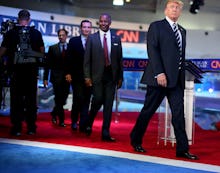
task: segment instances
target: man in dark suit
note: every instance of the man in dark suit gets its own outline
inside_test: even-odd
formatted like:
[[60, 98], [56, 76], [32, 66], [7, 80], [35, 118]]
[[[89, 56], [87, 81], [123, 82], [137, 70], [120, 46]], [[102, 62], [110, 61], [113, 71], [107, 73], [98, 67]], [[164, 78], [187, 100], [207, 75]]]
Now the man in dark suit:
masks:
[[168, 0], [164, 11], [166, 18], [162, 20], [151, 23], [147, 35], [147, 49], [149, 58], [149, 62], [142, 77], [142, 83], [147, 84], [147, 90], [145, 102], [134, 127], [130, 135], [131, 139], [131, 144], [136, 152], [146, 152], [142, 145], [144, 135], [150, 120], [166, 95], [170, 106], [172, 114], [172, 122], [176, 139], [176, 156], [194, 160], [199, 158], [196, 156], [189, 153], [189, 148], [187, 136], [185, 129], [184, 108], [184, 100], [185, 74], [184, 67], [186, 39], [186, 30], [179, 25], [178, 26], [178, 42], [174, 32], [173, 24], [176, 23], [181, 13], [183, 6], [183, 2], [179, 0]]
[[110, 127], [112, 114], [112, 110], [115, 93], [116, 87], [119, 88], [121, 87], [123, 78], [122, 55], [122, 50], [121, 41], [120, 37], [112, 33], [109, 28], [111, 24], [111, 16], [108, 14], [101, 14], [99, 20], [99, 31], [89, 36], [87, 42], [84, 60], [84, 71], [85, 81], [87, 86], [92, 86], [92, 95], [93, 95], [89, 117], [88, 126], [86, 129], [86, 134], [90, 135], [92, 131], [92, 127], [95, 117], [97, 113], [103, 104], [103, 113], [102, 136], [102, 140], [105, 141], [112, 142], [116, 140], [110, 136]]
[[52, 122], [53, 124], [57, 124], [57, 115], [59, 119], [59, 126], [64, 127], [66, 126], [64, 122], [65, 115], [64, 114], [64, 110], [63, 106], [66, 104], [66, 100], [68, 96], [69, 92], [69, 84], [65, 79], [65, 64], [67, 44], [66, 40], [67, 38], [68, 32], [64, 29], [59, 29], [57, 33], [58, 33], [59, 43], [53, 45], [49, 47], [49, 50], [47, 56], [47, 64], [45, 68], [44, 75], [44, 86], [48, 86], [48, 79], [49, 69], [50, 71], [50, 81], [53, 85], [54, 99], [55, 104], [52, 113], [51, 111], [52, 118]]
[[[92, 28], [92, 23], [88, 20], [82, 20], [80, 26], [81, 34], [80, 36], [72, 37], [69, 42], [67, 50], [67, 71], [66, 80], [71, 83], [72, 88], [73, 92], [72, 108], [71, 113], [71, 117], [72, 123], [71, 127], [73, 131], [77, 130], [77, 124], [79, 118], [79, 130], [84, 133], [88, 119], [88, 114], [90, 102], [91, 94], [91, 87], [87, 87], [85, 84], [84, 78], [83, 67], [84, 56], [86, 41], [88, 36], [91, 32]], [[80, 113], [80, 118], [79, 116]]]

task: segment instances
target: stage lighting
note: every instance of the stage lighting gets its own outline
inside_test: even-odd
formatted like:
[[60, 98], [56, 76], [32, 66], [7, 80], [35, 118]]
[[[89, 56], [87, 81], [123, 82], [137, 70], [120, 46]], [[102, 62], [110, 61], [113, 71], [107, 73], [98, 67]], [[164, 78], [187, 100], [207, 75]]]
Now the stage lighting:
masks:
[[197, 14], [199, 12], [200, 8], [200, 6], [203, 6], [204, 4], [204, 0], [191, 0], [190, 3], [190, 10], [189, 11], [193, 14]]
[[119, 6], [123, 6], [124, 4], [124, 0], [113, 0], [113, 5]]
[[215, 92], [214, 91], [214, 89], [213, 88], [209, 88], [208, 92], [211, 93]]

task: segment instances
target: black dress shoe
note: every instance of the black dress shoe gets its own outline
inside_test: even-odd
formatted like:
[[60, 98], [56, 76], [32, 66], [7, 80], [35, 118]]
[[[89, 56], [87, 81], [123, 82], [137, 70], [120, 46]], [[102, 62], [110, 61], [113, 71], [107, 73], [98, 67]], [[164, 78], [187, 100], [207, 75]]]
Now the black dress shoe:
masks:
[[19, 129], [18, 131], [18, 129], [13, 127], [10, 132], [11, 135], [14, 136], [21, 136], [21, 130]]
[[36, 133], [36, 131], [27, 131], [27, 134], [30, 135], [35, 135]]
[[194, 160], [198, 160], [199, 158], [195, 155], [192, 154], [188, 152], [184, 152], [182, 153], [176, 153], [176, 157], [186, 158], [187, 159]]
[[90, 136], [92, 132], [92, 128], [88, 126], [87, 128], [86, 126], [85, 132], [87, 136]]
[[59, 126], [62, 127], [66, 127], [66, 124], [62, 123], [60, 123]]
[[51, 119], [52, 123], [53, 124], [57, 124], [57, 121], [56, 117], [52, 117], [52, 121]]
[[21, 132], [17, 132], [19, 131], [15, 132], [17, 131], [12, 131], [9, 133], [13, 136], [18, 136], [16, 137], [21, 136]]
[[112, 136], [102, 136], [102, 141], [109, 142], [116, 142], [116, 139], [111, 137]]
[[73, 131], [77, 131], [77, 124], [76, 123], [72, 123], [71, 127]]
[[140, 145], [132, 145], [132, 146], [136, 152], [145, 153], [147, 151]]

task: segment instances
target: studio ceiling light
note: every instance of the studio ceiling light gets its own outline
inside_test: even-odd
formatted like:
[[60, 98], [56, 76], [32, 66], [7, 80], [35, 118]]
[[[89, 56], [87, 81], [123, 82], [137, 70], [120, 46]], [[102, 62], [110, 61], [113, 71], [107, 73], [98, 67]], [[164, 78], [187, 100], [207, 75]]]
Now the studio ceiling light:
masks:
[[124, 4], [124, 0], [113, 0], [113, 5], [119, 6], [123, 6]]
[[200, 6], [203, 6], [204, 4], [204, 0], [190, 0], [190, 10], [189, 11], [193, 14], [197, 14], [199, 12], [200, 8]]

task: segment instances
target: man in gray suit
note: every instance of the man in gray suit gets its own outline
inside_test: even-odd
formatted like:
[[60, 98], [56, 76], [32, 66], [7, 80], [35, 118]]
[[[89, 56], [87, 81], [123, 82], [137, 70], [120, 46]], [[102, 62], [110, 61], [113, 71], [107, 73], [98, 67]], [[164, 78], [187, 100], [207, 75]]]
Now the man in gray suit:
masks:
[[110, 127], [112, 114], [112, 110], [115, 92], [117, 86], [117, 89], [121, 87], [123, 78], [122, 53], [121, 41], [120, 37], [112, 33], [109, 28], [111, 24], [111, 16], [108, 14], [101, 14], [99, 20], [99, 31], [93, 34], [89, 35], [87, 41], [84, 59], [84, 70], [85, 82], [87, 86], [92, 86], [92, 95], [93, 95], [89, 117], [88, 125], [86, 129], [87, 135], [91, 135], [93, 122], [97, 113], [103, 104], [103, 113], [102, 136], [102, 141], [113, 142], [116, 140], [110, 136]]
[[167, 97], [172, 113], [172, 126], [173, 124], [176, 140], [176, 156], [194, 160], [199, 158], [196, 156], [189, 153], [189, 148], [187, 136], [185, 129], [184, 108], [184, 100], [185, 74], [184, 60], [185, 60], [186, 31], [183, 27], [176, 23], [182, 11], [183, 3], [181, 0], [168, 0], [164, 11], [166, 18], [162, 20], [151, 23], [147, 35], [147, 49], [149, 57], [149, 62], [143, 75], [141, 82], [147, 84], [147, 90], [145, 102], [134, 127], [130, 135], [131, 139], [131, 144], [136, 152], [145, 152], [145, 150], [142, 146], [143, 138], [149, 122], [151, 118], [161, 103], [165, 96]]

